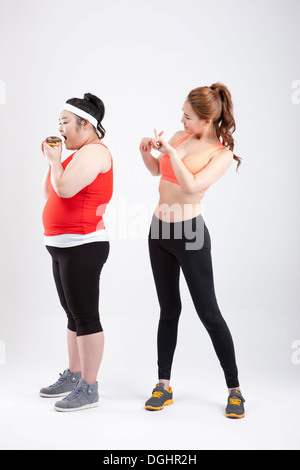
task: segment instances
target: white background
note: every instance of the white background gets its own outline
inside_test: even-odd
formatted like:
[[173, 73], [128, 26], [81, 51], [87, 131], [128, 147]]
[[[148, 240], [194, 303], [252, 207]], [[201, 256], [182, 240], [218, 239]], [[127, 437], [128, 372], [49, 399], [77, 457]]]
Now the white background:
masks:
[[[244, 0], [208, 1], [67, 0], [37, 1], [1, 0], [0, 5], [0, 124], [1, 307], [0, 342], [1, 391], [0, 396], [0, 448], [8, 449], [299, 449], [299, 339], [299, 124], [300, 120], [299, 1]], [[138, 148], [141, 137], [153, 134], [153, 129], [164, 130], [167, 139], [181, 128], [182, 105], [191, 88], [223, 82], [232, 93], [237, 127], [235, 153], [243, 158], [239, 173], [235, 171], [236, 164], [207, 192], [204, 201], [204, 217], [211, 234], [216, 294], [221, 310], [230, 327], [235, 343], [242, 390], [246, 400], [246, 418], [234, 422], [225, 418], [226, 389], [223, 375], [206, 332], [198, 320], [183, 277], [181, 283], [183, 307], [173, 371], [174, 405], [154, 414], [144, 411], [143, 406], [156, 382], [156, 332], [159, 310], [148, 256], [147, 235], [152, 213], [158, 198], [158, 179], [151, 176], [144, 167]], [[54, 401], [39, 398], [39, 389], [54, 381], [67, 366], [65, 316], [58, 302], [51, 271], [51, 260], [43, 245], [41, 180], [47, 167], [39, 148], [43, 138], [57, 133], [58, 116], [64, 102], [71, 97], [82, 97], [86, 91], [101, 96], [107, 109], [103, 124], [107, 132], [104, 141], [114, 157], [114, 195], [105, 219], [111, 239], [111, 252], [102, 274], [100, 309], [106, 340], [104, 357], [99, 376], [100, 404], [97, 409], [76, 413], [59, 414], [53, 410]]]

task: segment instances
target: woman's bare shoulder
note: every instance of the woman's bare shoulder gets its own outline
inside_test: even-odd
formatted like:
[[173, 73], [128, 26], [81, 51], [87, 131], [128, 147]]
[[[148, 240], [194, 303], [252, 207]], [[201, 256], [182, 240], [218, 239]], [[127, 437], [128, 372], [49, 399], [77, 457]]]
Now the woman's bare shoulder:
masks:
[[170, 138], [169, 143], [171, 145], [175, 143], [179, 140], [187, 135], [188, 134], [184, 131], [178, 131]]

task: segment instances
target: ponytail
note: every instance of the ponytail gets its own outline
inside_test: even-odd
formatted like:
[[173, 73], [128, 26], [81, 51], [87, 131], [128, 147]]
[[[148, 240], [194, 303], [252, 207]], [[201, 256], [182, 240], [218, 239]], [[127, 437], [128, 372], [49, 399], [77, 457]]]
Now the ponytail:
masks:
[[[233, 114], [233, 105], [230, 92], [226, 86], [220, 83], [215, 83], [210, 87], [212, 91], [216, 91], [219, 95], [222, 105], [222, 109], [221, 114], [218, 119], [214, 121], [217, 137], [222, 139], [223, 145], [233, 151], [234, 147], [234, 140], [232, 134], [236, 129], [235, 120]], [[238, 170], [242, 159], [234, 154], [234, 159], [238, 162], [236, 170]]]
[[84, 100], [85, 100], [90, 103], [94, 108], [98, 110], [98, 118], [97, 116], [98, 124], [97, 129], [99, 132], [102, 139], [105, 135], [105, 131], [106, 132], [101, 123], [104, 117], [105, 111], [105, 109], [104, 104], [102, 100], [96, 96], [90, 93], [85, 93], [84, 96]]
[[[214, 83], [211, 87], [205, 86], [196, 88], [189, 93], [187, 98], [196, 113], [200, 119], [211, 119], [214, 123], [215, 128], [218, 139], [221, 139], [224, 146], [228, 148], [233, 152], [234, 146], [234, 140], [232, 134], [236, 129], [235, 121], [233, 115], [233, 106], [230, 92], [226, 86], [220, 83]], [[236, 170], [238, 170], [242, 159], [235, 155], [233, 155], [234, 159], [238, 162]]]

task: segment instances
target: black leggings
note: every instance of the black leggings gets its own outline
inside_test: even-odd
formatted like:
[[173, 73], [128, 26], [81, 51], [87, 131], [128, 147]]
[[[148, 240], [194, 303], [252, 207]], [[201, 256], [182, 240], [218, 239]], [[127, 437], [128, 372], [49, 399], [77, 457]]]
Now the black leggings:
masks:
[[173, 357], [177, 341], [178, 323], [182, 307], [180, 298], [179, 283], [180, 268], [182, 269], [196, 310], [199, 317], [210, 336], [216, 353], [224, 372], [227, 388], [233, 388], [239, 386], [233, 341], [227, 325], [219, 309], [215, 295], [211, 254], [211, 244], [209, 232], [201, 215], [185, 222], [163, 222], [154, 215], [152, 220], [148, 239], [151, 264], [160, 308], [160, 315], [157, 340], [158, 352], [158, 378], [170, 380]]
[[52, 257], [53, 274], [60, 302], [67, 315], [68, 321], [67, 326], [69, 330], [76, 332], [78, 336], [96, 333], [103, 331], [99, 316], [99, 290], [100, 275], [102, 268], [108, 257], [109, 251], [109, 241], [99, 241], [72, 247], [61, 248], [49, 246], [46, 247]]

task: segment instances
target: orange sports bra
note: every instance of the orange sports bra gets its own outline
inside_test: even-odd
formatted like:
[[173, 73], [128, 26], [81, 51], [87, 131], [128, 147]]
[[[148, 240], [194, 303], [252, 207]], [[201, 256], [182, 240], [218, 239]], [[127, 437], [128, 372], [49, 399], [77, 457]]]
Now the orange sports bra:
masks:
[[[185, 159], [183, 157], [182, 161], [188, 170], [194, 175], [200, 172], [207, 166], [208, 162], [208, 158], [215, 150], [223, 148], [225, 146], [220, 142], [218, 142], [201, 152], [201, 153], [189, 158]], [[161, 158], [160, 163], [161, 179], [172, 182], [172, 183], [179, 184], [174, 172], [170, 159], [169, 155], [165, 154]], [[173, 145], [173, 148], [175, 148], [181, 143], [191, 136], [188, 134], [182, 138]], [[198, 193], [204, 193], [208, 188], [206, 188]]]

